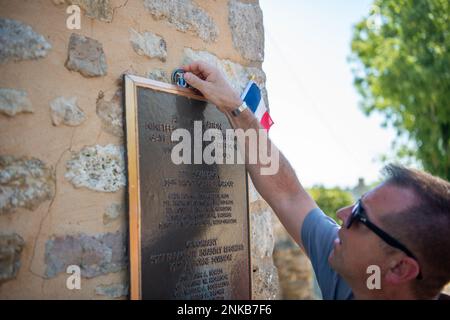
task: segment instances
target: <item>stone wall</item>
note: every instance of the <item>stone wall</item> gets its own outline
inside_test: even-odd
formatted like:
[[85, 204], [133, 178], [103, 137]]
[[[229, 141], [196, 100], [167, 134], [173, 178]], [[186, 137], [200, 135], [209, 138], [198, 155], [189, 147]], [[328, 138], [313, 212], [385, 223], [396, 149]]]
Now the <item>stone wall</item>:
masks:
[[[251, 77], [264, 88], [265, 76], [261, 66], [264, 56], [262, 13], [257, 1], [217, 0], [50, 0], [16, 1], [0, 0], [0, 31], [0, 298], [85, 299], [103, 299], [126, 298], [128, 294], [127, 218], [125, 192], [126, 188], [126, 173], [124, 165], [123, 115], [120, 76], [127, 72], [167, 82], [171, 71], [182, 64], [197, 59], [206, 60], [220, 67], [237, 89], [242, 89]], [[272, 258], [274, 242], [269, 210], [252, 186], [251, 195], [253, 298], [272, 299], [278, 297], [278, 276]], [[81, 290], [67, 290], [66, 285], [66, 267], [72, 264], [80, 265], [82, 270]], [[66, 26], [66, 7], [76, 3], [81, 9], [81, 30], [69, 30]]]
[[313, 300], [320, 299], [320, 291], [316, 285], [315, 287], [314, 272], [310, 260], [295, 242], [274, 214], [273, 219], [274, 239], [275, 241], [273, 254], [273, 258], [275, 265], [278, 270], [280, 287], [280, 298], [286, 300]]

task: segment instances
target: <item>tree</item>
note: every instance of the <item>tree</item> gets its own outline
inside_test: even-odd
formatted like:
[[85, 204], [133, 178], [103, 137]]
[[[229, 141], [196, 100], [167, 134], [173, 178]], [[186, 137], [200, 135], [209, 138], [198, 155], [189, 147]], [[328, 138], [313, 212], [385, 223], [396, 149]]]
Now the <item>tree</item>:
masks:
[[424, 169], [445, 179], [450, 180], [450, 0], [379, 0], [374, 3], [370, 13], [355, 26], [351, 45], [352, 53], [350, 60], [353, 64], [354, 82], [363, 99], [361, 106], [367, 116], [377, 111], [385, 116], [383, 126], [392, 125], [396, 130], [401, 143], [394, 146], [399, 158], [412, 156], [420, 162]]
[[325, 213], [336, 221], [338, 221], [336, 215], [336, 211], [341, 208], [351, 205], [354, 201], [352, 194], [349, 192], [337, 187], [331, 188], [327, 188], [320, 186], [314, 186], [308, 190], [309, 193], [319, 206]]

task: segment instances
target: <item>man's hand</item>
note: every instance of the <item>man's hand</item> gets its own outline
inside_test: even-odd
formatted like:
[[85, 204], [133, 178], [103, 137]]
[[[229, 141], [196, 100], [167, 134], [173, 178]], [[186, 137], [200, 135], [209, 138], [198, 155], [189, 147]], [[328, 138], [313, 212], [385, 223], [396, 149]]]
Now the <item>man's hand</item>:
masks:
[[225, 113], [230, 112], [240, 106], [242, 102], [238, 93], [233, 89], [219, 69], [204, 62], [200, 61], [196, 61], [191, 64], [181, 67], [186, 72], [184, 77], [188, 84], [199, 90], [205, 97], [205, 98], [218, 107], [219, 110]]
[[[256, 164], [250, 164], [247, 160], [249, 156], [249, 139], [245, 139], [245, 151], [246, 167], [257, 190], [273, 209], [286, 229], [296, 242], [301, 246], [301, 231], [304, 218], [311, 210], [318, 206], [301, 185], [294, 171], [285, 157], [280, 153], [279, 171], [272, 175], [261, 175], [261, 167], [260, 158]], [[267, 132], [263, 130], [258, 120], [248, 108], [237, 116], [232, 116], [230, 112], [240, 106], [242, 102], [238, 94], [229, 84], [222, 73], [216, 68], [203, 62], [195, 62], [182, 68], [186, 71], [185, 80], [192, 86], [200, 91], [209, 101], [217, 106], [220, 111], [224, 112], [234, 129], [255, 130], [259, 139], [263, 135], [263, 141], [268, 141], [267, 149], [273, 152], [280, 152], [267, 136]]]

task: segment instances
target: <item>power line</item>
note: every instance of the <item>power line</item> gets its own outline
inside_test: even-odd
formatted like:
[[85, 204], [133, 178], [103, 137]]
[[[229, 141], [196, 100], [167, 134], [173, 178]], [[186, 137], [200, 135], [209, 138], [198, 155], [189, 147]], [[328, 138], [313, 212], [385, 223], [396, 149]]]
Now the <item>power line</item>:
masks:
[[265, 25], [265, 31], [267, 35], [267, 39], [273, 46], [277, 50], [282, 62], [286, 65], [287, 69], [293, 71], [296, 76], [292, 80], [297, 86], [305, 95], [305, 96], [310, 102], [312, 106], [312, 111], [316, 116], [319, 122], [321, 122], [331, 137], [335, 142], [338, 145], [351, 157], [357, 168], [359, 173], [359, 176], [363, 176], [361, 167], [358, 164], [362, 162], [358, 155], [353, 152], [352, 148], [349, 148], [345, 143], [345, 142], [336, 138], [338, 135], [333, 131], [333, 126], [329, 124], [318, 105], [318, 104], [303, 84], [301, 78], [301, 74], [297, 69], [297, 68], [290, 64], [290, 60], [286, 58], [286, 57], [283, 51], [272, 36], [270, 32]]

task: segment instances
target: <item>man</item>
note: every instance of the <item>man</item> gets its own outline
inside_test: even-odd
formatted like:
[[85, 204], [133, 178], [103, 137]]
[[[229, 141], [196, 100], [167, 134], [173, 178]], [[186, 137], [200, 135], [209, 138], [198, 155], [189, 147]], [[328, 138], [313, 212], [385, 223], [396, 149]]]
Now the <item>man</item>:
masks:
[[[302, 186], [290, 164], [280, 152], [279, 171], [273, 175], [260, 175], [261, 164], [245, 164], [257, 190], [269, 204], [291, 236], [305, 251], [311, 260], [324, 299], [442, 299], [446, 295], [440, 295], [440, 291], [450, 280], [450, 184], [446, 181], [422, 172], [392, 165], [385, 168], [386, 181], [363, 196], [355, 205], [341, 209], [336, 213], [343, 224], [342, 229], [321, 211], [315, 202]], [[184, 67], [186, 81], [198, 90], [223, 113], [227, 116], [234, 128], [257, 130], [261, 128], [258, 121], [248, 108], [239, 113], [233, 110], [245, 108], [238, 93], [234, 91], [218, 69], [203, 62], [195, 62]], [[380, 276], [379, 286], [368, 285], [368, 278], [378, 270]]]

